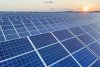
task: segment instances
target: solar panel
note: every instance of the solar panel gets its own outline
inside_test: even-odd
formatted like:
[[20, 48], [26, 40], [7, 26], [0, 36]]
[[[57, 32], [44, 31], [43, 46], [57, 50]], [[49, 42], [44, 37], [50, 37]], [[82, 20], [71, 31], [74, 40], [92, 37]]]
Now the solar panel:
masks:
[[72, 27], [74, 28], [70, 28], [70, 29], [75, 35], [79, 35], [85, 33], [80, 27]]
[[94, 30], [87, 25], [83, 25], [82, 27], [81, 25], [81, 28], [88, 32], [92, 31]]
[[3, 41], [0, 45], [0, 50], [1, 48], [0, 53], [0, 60], [2, 60], [15, 56], [29, 51], [34, 50], [29, 42], [27, 38], [22, 38], [20, 39], [15, 40], [4, 42]]
[[80, 43], [76, 38], [73, 38], [62, 42], [63, 45], [68, 49], [70, 53], [74, 52], [82, 48], [83, 46], [84, 45]]
[[31, 37], [30, 38], [35, 46], [37, 47], [35, 48], [41, 48], [41, 47], [49, 45], [57, 42], [57, 40], [51, 35], [53, 34], [47, 33], [45, 34], [43, 34]]
[[50, 67], [62, 67], [60, 66], [66, 67], [70, 67], [68, 66], [75, 67], [80, 67], [75, 61], [72, 57], [68, 56], [70, 57], [65, 58], [65, 59], [58, 63], [53, 66]]
[[31, 12], [1, 12], [0, 17], [0, 67], [88, 67], [88, 66], [92, 67], [96, 67], [100, 66], [100, 61], [99, 63], [100, 57], [100, 52], [99, 54], [100, 48], [100, 29], [99, 31], [100, 26], [99, 19], [97, 20], [95, 19], [99, 18], [99, 13], [89, 13], [86, 15], [85, 16], [81, 13], [65, 12], [45, 13], [39, 12], [41, 13]]
[[89, 46], [89, 47], [93, 52], [99, 56], [100, 56], [100, 51], [99, 53], [100, 49], [100, 44], [97, 42], [95, 42], [90, 45]]
[[89, 32], [90, 35], [97, 40], [100, 39], [100, 33], [99, 33], [95, 31], [93, 31]]
[[84, 67], [86, 67], [90, 65], [96, 58], [95, 56], [86, 49], [84, 49], [80, 51], [75, 54], [74, 55], [74, 56], [80, 64]]
[[87, 45], [93, 42], [94, 42], [94, 40], [91, 36], [87, 34], [83, 34], [83, 35], [78, 36], [79, 39]]
[[40, 55], [42, 56], [47, 65], [49, 65], [57, 61], [58, 60], [59, 60], [64, 57], [68, 55], [69, 54], [65, 51], [67, 50], [63, 50], [65, 49], [58, 43], [59, 44], [55, 44], [46, 48], [42, 49], [39, 50]]
[[0, 67], [10, 67], [8, 66], [14, 67], [12, 66], [16, 67], [20, 67], [18, 66], [25, 67], [29, 67], [27, 66], [34, 67], [39, 66], [40, 67], [44, 67], [44, 66], [35, 52], [31, 52], [27, 54], [16, 58], [11, 59], [11, 60], [6, 61], [2, 63], [0, 63]]
[[54, 34], [60, 41], [63, 40], [70, 38], [74, 37], [73, 36], [69, 31], [65, 30], [60, 30], [62, 31], [55, 31]]

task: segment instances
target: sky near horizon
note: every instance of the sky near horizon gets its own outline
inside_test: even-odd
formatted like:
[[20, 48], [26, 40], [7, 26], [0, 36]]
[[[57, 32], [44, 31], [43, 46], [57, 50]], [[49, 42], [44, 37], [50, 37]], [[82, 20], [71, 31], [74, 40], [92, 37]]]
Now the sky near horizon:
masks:
[[0, 0], [0, 8], [1, 12], [3, 10], [7, 11], [5, 10], [14, 11], [38, 11], [41, 10], [39, 11], [44, 10], [91, 10], [89, 11], [94, 10], [98, 10], [99, 12], [100, 8], [100, 0]]

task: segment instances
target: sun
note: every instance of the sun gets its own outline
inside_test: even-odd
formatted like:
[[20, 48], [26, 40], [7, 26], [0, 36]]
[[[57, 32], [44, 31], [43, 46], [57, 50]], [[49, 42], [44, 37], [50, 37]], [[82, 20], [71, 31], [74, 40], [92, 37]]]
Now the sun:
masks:
[[83, 11], [86, 12], [90, 11], [89, 10], [89, 7], [85, 6], [84, 8], [83, 6]]

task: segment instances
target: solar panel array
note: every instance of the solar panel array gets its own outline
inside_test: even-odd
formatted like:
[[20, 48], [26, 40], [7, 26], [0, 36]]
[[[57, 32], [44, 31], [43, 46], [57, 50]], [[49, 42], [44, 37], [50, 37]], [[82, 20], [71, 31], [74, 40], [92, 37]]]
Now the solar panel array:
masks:
[[31, 13], [25, 13], [21, 12], [17, 13], [7, 12], [8, 13], [2, 12], [0, 14], [0, 67], [49, 67], [88, 67], [86, 66], [95, 67], [99, 67], [100, 65], [100, 42], [100, 22], [99, 24], [100, 18], [100, 14], [98, 13], [89, 13], [85, 14], [81, 13], [41, 13], [35, 13], [29, 12]]

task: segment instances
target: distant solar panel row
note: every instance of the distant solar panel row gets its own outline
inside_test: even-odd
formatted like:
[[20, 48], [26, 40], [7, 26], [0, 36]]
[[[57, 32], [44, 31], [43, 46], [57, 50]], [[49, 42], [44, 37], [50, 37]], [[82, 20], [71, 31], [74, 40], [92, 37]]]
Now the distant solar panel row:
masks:
[[[65, 29], [68, 28], [69, 28], [81, 25], [88, 24], [92, 23], [99, 22], [98, 16], [99, 18], [99, 12], [98, 14], [92, 13], [86, 15], [79, 13], [9, 13], [11, 12], [5, 13], [6, 12], [0, 14], [0, 42], [5, 41], [11, 40], [24, 37], [28, 36], [32, 36], [46, 33], [51, 32], [52, 32]], [[72, 29], [74, 32], [81, 29], [78, 28], [77, 30], [73, 29]], [[96, 23], [95, 25], [96, 29], [98, 29]], [[81, 31], [80, 31], [80, 33], [84, 33]], [[93, 25], [95, 24], [90, 24]], [[79, 34], [79, 33], [75, 33], [78, 34]], [[77, 18], [78, 17], [80, 18]]]
[[[42, 67], [46, 66], [55, 67], [61, 67], [59, 66], [68, 67], [79, 67], [81, 66], [86, 67], [92, 64], [92, 66], [95, 66], [100, 65], [99, 61], [98, 56], [99, 58], [100, 53], [98, 52], [100, 47], [99, 44], [100, 44], [98, 40], [93, 37], [89, 33], [92, 31], [94, 31], [92, 28], [86, 25], [85, 26], [79, 27], [75, 27], [58, 31], [47, 33], [39, 35], [27, 37], [26, 38], [22, 38], [14, 40], [3, 42], [0, 43], [0, 50], [1, 48], [0, 55], [0, 67], [10, 67], [8, 66], [16, 67], [20, 67], [18, 66], [25, 67], [29, 66], [32, 67], [36, 67], [34, 66]], [[87, 29], [91, 29], [91, 31], [87, 31], [89, 30]], [[88, 40], [86, 39], [83, 38], [88, 38]], [[94, 49], [97, 48], [99, 49]], [[98, 61], [96, 61], [97, 59]]]

